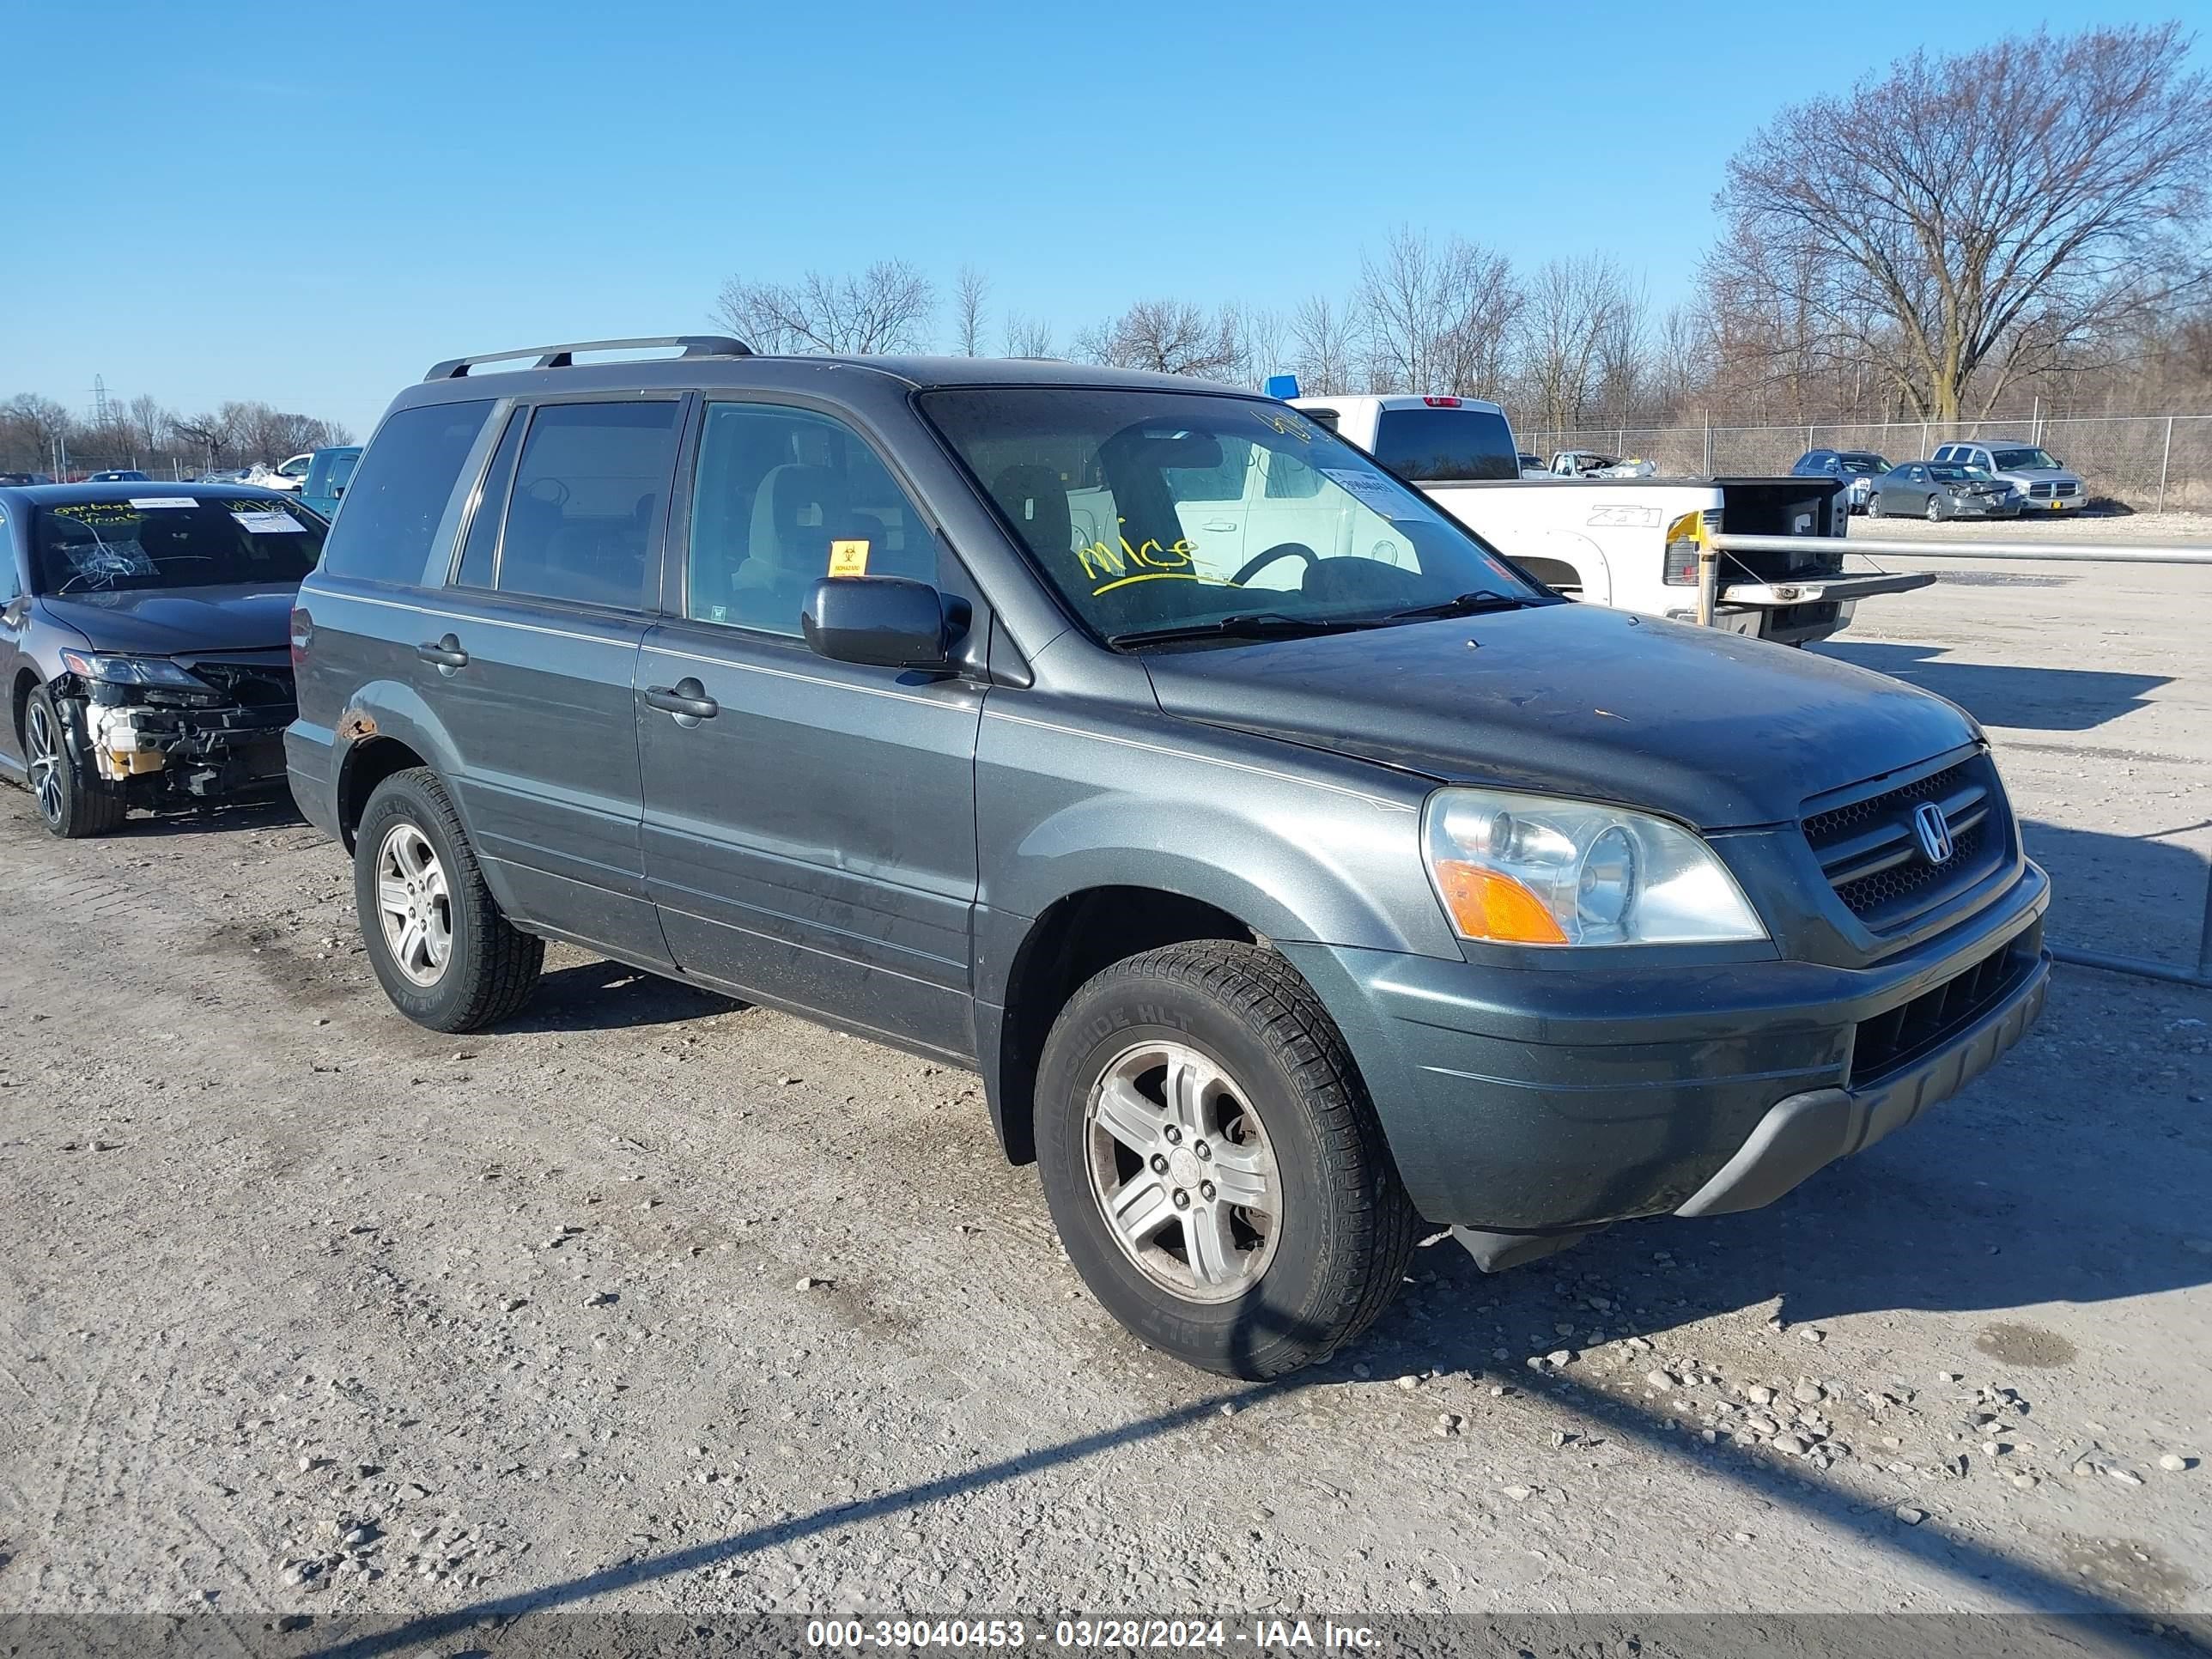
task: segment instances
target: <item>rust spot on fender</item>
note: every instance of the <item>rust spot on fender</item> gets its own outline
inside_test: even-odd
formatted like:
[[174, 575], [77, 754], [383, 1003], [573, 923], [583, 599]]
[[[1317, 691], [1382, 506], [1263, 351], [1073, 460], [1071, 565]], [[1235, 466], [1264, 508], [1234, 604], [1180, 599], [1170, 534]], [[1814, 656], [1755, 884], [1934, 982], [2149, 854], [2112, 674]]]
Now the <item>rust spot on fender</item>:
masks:
[[375, 736], [378, 729], [374, 718], [365, 714], [356, 712], [343, 717], [339, 726], [339, 734], [349, 742], [356, 742]]

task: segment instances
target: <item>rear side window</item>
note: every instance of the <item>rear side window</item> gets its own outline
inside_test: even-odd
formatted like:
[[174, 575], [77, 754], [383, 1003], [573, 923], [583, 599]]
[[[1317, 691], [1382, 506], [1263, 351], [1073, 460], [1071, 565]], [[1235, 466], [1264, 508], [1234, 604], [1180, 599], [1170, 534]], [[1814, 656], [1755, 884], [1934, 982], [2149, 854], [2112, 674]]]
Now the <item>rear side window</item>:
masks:
[[831, 574], [904, 576], [933, 583], [939, 580], [936, 542], [916, 509], [867, 443], [842, 422], [807, 411], [764, 404], [710, 404], [700, 441], [691, 520], [685, 614], [692, 618], [799, 635], [800, 612], [815, 580]]
[[530, 422], [527, 408], [514, 411], [487, 470], [466, 529], [457, 583], [462, 586], [488, 588], [495, 585], [495, 560], [511, 484], [524, 433]]
[[1384, 468], [1407, 482], [1464, 482], [1516, 479], [1519, 476], [1517, 454], [1504, 417], [1492, 411], [1464, 408], [1386, 409], [1378, 417], [1375, 458]]
[[683, 406], [678, 401], [630, 401], [616, 404], [561, 404], [539, 407], [522, 442], [497, 557], [495, 585], [500, 592], [635, 609], [648, 606], [658, 594], [656, 541], [676, 458]]
[[488, 400], [423, 405], [398, 411], [387, 418], [362, 456], [345, 496], [340, 526], [332, 528], [322, 568], [331, 575], [411, 584], [421, 580], [468, 456], [494, 405]]

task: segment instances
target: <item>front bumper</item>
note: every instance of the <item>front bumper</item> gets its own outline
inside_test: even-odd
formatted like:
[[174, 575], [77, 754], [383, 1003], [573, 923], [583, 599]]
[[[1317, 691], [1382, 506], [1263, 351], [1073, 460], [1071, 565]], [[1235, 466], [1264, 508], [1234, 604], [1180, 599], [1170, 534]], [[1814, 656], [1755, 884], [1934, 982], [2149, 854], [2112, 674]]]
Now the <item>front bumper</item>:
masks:
[[81, 761], [95, 776], [152, 804], [170, 794], [206, 799], [250, 792], [280, 780], [284, 771], [283, 732], [294, 715], [289, 704], [222, 705], [211, 701], [167, 705], [122, 702], [124, 693], [113, 686], [94, 684], [72, 725], [72, 735], [81, 745]]
[[[1373, 1097], [1401, 1176], [1419, 1213], [1434, 1222], [1503, 1233], [1567, 1233], [1657, 1213], [1710, 1214], [1771, 1202], [1827, 1163], [1873, 1143], [1964, 1086], [2019, 1039], [2043, 1006], [2050, 967], [2040, 934], [2050, 889], [2042, 871], [2028, 863], [2005, 896], [1947, 933], [1862, 969], [1768, 959], [1673, 965], [1584, 963], [1534, 970], [1316, 945], [1280, 944], [1337, 1018]], [[1986, 983], [1988, 996], [1948, 1016], [1950, 998]], [[1912, 1041], [1895, 1037], [1918, 1020]]]

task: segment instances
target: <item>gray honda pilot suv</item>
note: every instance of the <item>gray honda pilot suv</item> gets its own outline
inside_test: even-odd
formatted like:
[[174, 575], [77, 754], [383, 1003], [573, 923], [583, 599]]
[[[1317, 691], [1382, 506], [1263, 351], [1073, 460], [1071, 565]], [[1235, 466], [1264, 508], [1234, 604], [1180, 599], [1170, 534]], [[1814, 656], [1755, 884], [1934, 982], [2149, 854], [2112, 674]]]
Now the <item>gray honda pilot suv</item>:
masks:
[[1539, 1256], [1617, 1220], [1761, 1206], [1955, 1091], [2017, 1040], [2045, 1000], [2046, 878], [2029, 861], [1982, 732], [1954, 705], [1888, 678], [1769, 644], [1559, 599], [1357, 450], [1280, 403], [1188, 380], [1036, 362], [755, 356], [732, 339], [652, 341], [681, 356], [578, 364], [574, 346], [446, 362], [397, 398], [369, 444], [292, 623], [300, 711], [286, 748], [301, 807], [351, 850], [369, 957], [395, 1005], [433, 1030], [481, 1028], [523, 1006], [552, 939], [980, 1071], [1004, 1152], [1036, 1163], [1067, 1254], [1104, 1304], [1143, 1340], [1197, 1365], [1264, 1377], [1329, 1355], [1386, 1307], [1423, 1225], [1449, 1226], [1486, 1269]]

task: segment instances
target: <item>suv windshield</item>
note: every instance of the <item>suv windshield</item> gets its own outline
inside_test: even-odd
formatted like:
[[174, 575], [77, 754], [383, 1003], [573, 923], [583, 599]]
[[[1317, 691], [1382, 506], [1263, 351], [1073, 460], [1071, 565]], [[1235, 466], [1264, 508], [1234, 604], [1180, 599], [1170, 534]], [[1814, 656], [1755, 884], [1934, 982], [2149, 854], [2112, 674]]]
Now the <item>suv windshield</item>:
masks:
[[1502, 416], [1489, 410], [1460, 407], [1385, 408], [1378, 416], [1374, 455], [1382, 466], [1411, 482], [1463, 482], [1517, 479], [1520, 465], [1509, 427]]
[[1172, 392], [1032, 387], [950, 390], [923, 394], [919, 404], [1007, 519], [1042, 572], [1091, 629], [1110, 642], [1139, 635], [1264, 620], [1285, 630], [1382, 623], [1411, 610], [1543, 603], [1545, 597], [1425, 499], [1297, 410], [1261, 400]]
[[2059, 470], [2060, 465], [2045, 450], [2037, 447], [2026, 447], [1993, 451], [1991, 459], [1996, 468], [2005, 471], [2029, 469], [2044, 470]]
[[1838, 457], [1838, 463], [1843, 471], [1857, 476], [1870, 476], [1891, 471], [1891, 465], [1884, 459], [1869, 452], [1841, 453]]
[[325, 527], [310, 512], [278, 499], [143, 496], [43, 506], [38, 511], [33, 543], [35, 591], [53, 597], [92, 592], [298, 582], [314, 567], [321, 550]]

